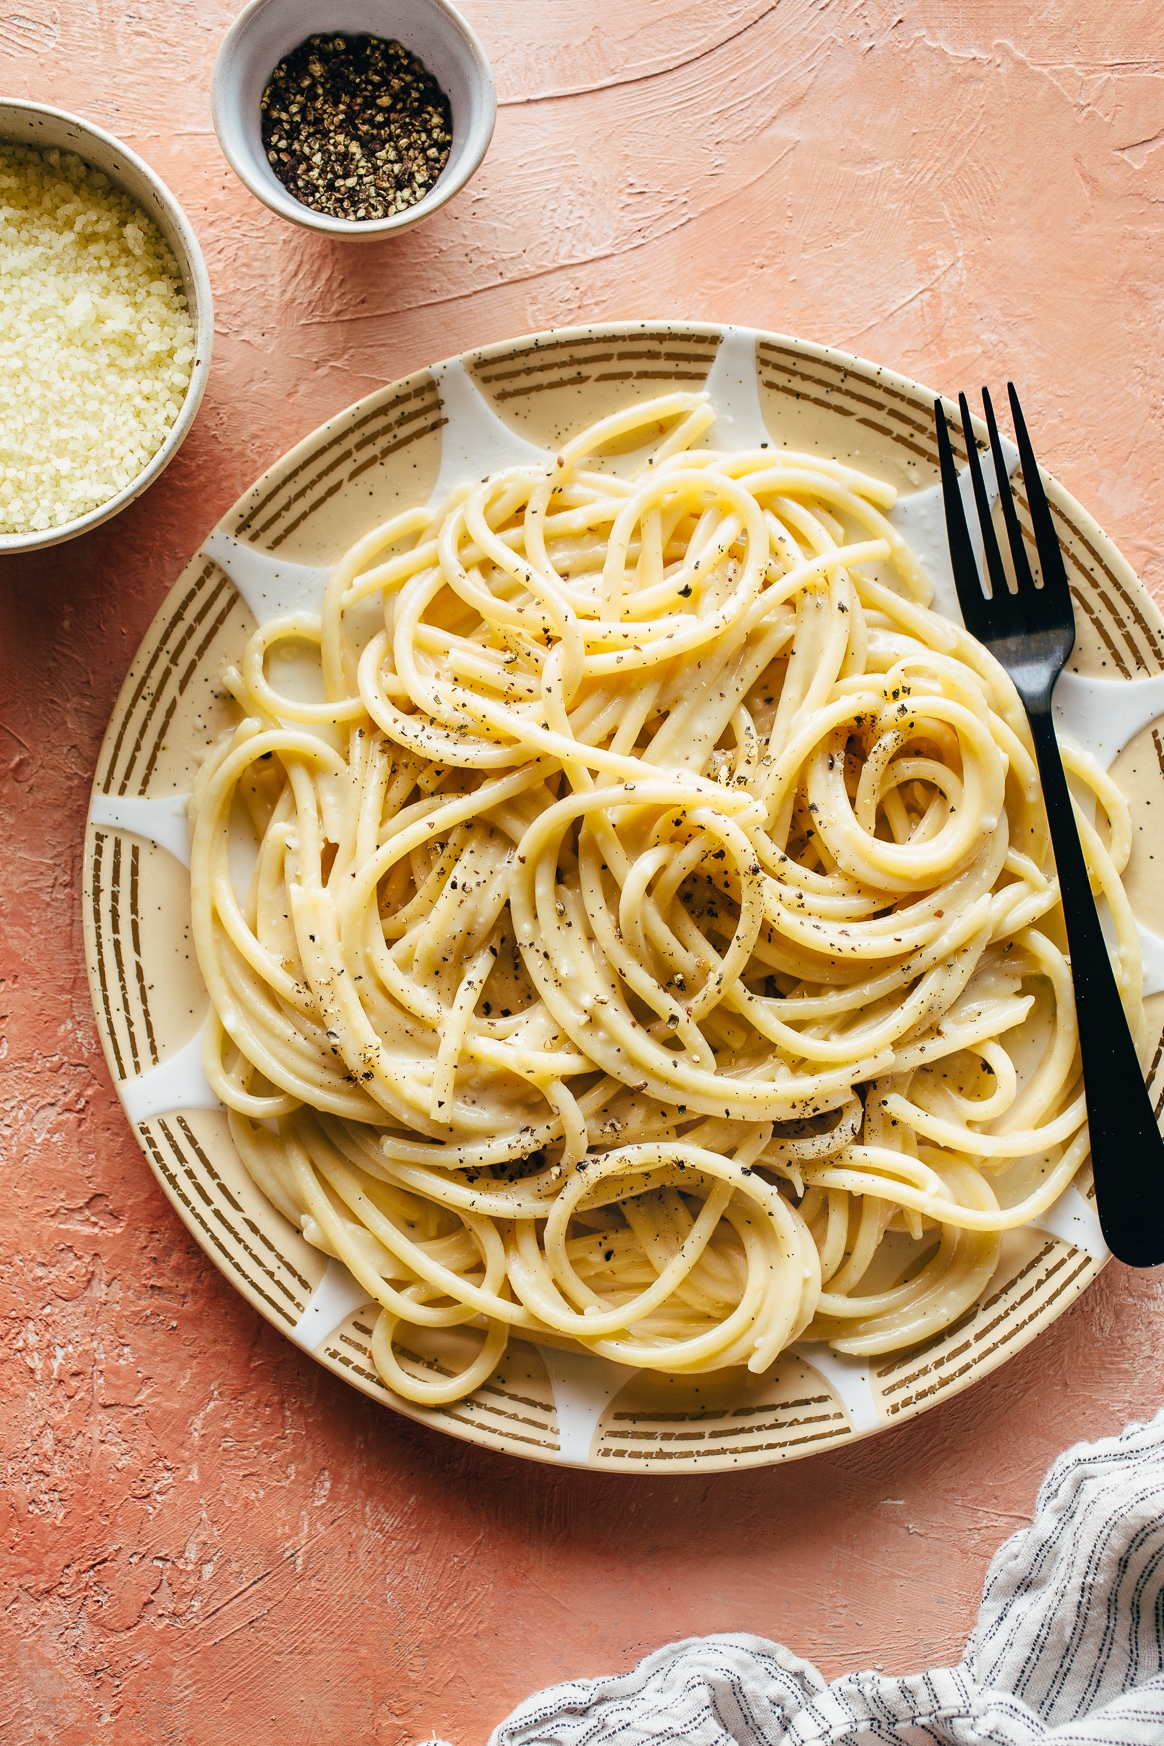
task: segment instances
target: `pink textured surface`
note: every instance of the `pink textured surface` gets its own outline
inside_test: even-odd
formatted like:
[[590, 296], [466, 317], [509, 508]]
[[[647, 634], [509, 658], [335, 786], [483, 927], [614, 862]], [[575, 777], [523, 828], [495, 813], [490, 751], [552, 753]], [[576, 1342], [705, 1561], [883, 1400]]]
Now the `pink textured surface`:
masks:
[[349, 1391], [258, 1319], [195, 1248], [153, 1184], [113, 1095], [95, 1035], [83, 966], [78, 871], [89, 782], [107, 715], [141, 633], [197, 541], [263, 467], [332, 412], [384, 381], [474, 344], [583, 319], [683, 315], [773, 328], [865, 353], [945, 390], [1016, 378], [1044, 461], [1087, 505], [1164, 599], [1158, 531], [1164, 452], [1159, 366], [1164, 289], [1164, 15], [1153, 1], [719, 0], [464, 0], [497, 72], [501, 109], [493, 148], [470, 189], [434, 219], [388, 244], [345, 248], [285, 226], [244, 193], [219, 155], [209, 120], [208, 76], [230, 4], [28, 0], [0, 25], [7, 91], [80, 111], [130, 142], [176, 190], [203, 240], [219, 310], [213, 381], [192, 436], [163, 480], [115, 523], [76, 543], [0, 569], [0, 1135], [5, 1205], [0, 1740], [129, 1746], [421, 1741], [434, 1732], [471, 1746], [527, 1692], [561, 1677], [623, 1668], [648, 1649], [687, 1633], [744, 1628], [782, 1639], [832, 1673], [878, 1662], [899, 1671], [958, 1657], [990, 1554], [1029, 1517], [1037, 1481], [1059, 1448], [1158, 1406], [1161, 1279], [1112, 1266], [1069, 1315], [999, 1374], [917, 1422], [833, 1456], [734, 1478], [614, 1481], [508, 1461], [423, 1432]]

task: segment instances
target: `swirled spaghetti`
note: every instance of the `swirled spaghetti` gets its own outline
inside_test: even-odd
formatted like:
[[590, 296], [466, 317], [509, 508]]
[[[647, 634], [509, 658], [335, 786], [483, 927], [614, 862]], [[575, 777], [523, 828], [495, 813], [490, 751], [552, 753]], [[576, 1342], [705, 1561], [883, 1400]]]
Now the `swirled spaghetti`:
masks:
[[[621, 411], [574, 437], [547, 466], [508, 467], [433, 509], [408, 510], [357, 543], [333, 569], [319, 616], [301, 613], [262, 626], [224, 680], [243, 717], [205, 761], [192, 802], [193, 937], [212, 1004], [205, 1064], [254, 1181], [309, 1240], [344, 1262], [380, 1309], [371, 1348], [382, 1379], [402, 1397], [434, 1406], [463, 1397], [489, 1377], [511, 1332], [673, 1374], [739, 1366], [762, 1372], [798, 1337], [869, 1355], [909, 1345], [952, 1323], [994, 1274], [1003, 1232], [1040, 1215], [1072, 1180], [1089, 1147], [1062, 917], [1027, 722], [1008, 677], [967, 633], [929, 610], [929, 584], [889, 519], [893, 489], [840, 463], [769, 447], [730, 455], [697, 447], [713, 416], [703, 395], [675, 394]], [[1085, 853], [1117, 927], [1120, 987], [1141, 1032], [1139, 939], [1119, 877], [1131, 849], [1128, 810], [1115, 784], [1088, 758], [1068, 755], [1069, 770], [1098, 803], [1100, 825], [1080, 814]], [[480, 1349], [457, 1374], [407, 1356], [419, 1329], [476, 1327]], [[242, 808], [259, 844], [247, 891], [231, 883], [229, 838]], [[275, 672], [290, 651], [315, 675], [315, 693]]]

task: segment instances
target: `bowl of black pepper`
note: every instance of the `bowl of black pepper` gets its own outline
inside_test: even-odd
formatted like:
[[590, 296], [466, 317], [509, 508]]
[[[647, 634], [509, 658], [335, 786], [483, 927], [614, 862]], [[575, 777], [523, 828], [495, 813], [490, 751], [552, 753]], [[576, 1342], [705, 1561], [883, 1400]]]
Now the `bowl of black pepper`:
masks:
[[496, 101], [492, 72], [475, 32], [446, 0], [253, 0], [223, 38], [211, 85], [214, 123], [223, 152], [246, 187], [271, 209], [301, 226], [349, 239], [370, 240], [413, 224], [444, 205], [471, 178], [486, 152], [495, 123]]

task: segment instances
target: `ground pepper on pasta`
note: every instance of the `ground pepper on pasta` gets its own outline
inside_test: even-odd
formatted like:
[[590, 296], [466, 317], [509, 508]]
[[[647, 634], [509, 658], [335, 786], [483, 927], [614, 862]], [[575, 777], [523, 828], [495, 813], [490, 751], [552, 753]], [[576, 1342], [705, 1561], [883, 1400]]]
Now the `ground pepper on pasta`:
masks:
[[[930, 585], [887, 516], [894, 489], [843, 464], [771, 447], [727, 455], [697, 446], [714, 418], [705, 396], [680, 392], [622, 410], [568, 441], [547, 467], [511, 466], [432, 509], [408, 510], [354, 545], [332, 572], [320, 614], [298, 613], [262, 626], [224, 680], [243, 717], [205, 761], [191, 802], [193, 937], [212, 1004], [205, 1063], [253, 1180], [313, 1244], [344, 1262], [380, 1309], [371, 1348], [383, 1381], [406, 1400], [437, 1406], [471, 1394], [495, 1369], [511, 1333], [659, 1371], [765, 1370], [798, 1338], [869, 1356], [910, 1345], [948, 1326], [977, 1300], [996, 1268], [1003, 1232], [1039, 1216], [1087, 1158], [1086, 1116], [1058, 891], [1026, 719], [1007, 675], [967, 633], [929, 610]], [[1120, 989], [1142, 1041], [1140, 946], [1120, 877], [1132, 842], [1126, 802], [1094, 761], [1068, 752], [1070, 774], [1098, 803], [1096, 827], [1080, 812], [1085, 854], [1117, 927]], [[480, 1330], [480, 1353], [456, 1375], [406, 1358], [418, 1330], [467, 1325]], [[260, 844], [248, 892], [235, 892], [229, 866], [232, 811], [242, 806]], [[278, 689], [276, 665], [308, 652], [317, 701]], [[600, 456], [638, 440], [639, 465], [615, 473]]]

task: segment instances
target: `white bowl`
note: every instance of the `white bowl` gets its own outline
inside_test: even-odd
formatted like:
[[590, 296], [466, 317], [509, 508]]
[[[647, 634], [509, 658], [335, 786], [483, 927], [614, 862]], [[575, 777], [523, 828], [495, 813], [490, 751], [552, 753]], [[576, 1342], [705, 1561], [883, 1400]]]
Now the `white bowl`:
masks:
[[35, 550], [67, 541], [105, 522], [143, 493], [169, 464], [189, 432], [208, 381], [213, 335], [212, 297], [204, 259], [195, 234], [177, 200], [148, 165], [116, 138], [68, 112], [13, 99], [0, 99], [0, 140], [43, 150], [55, 148], [73, 153], [108, 176], [154, 220], [174, 254], [183, 283], [195, 336], [195, 357], [183, 404], [163, 443], [139, 475], [113, 497], [82, 516], [53, 528], [16, 534], [0, 534], [0, 555]]
[[[496, 94], [491, 70], [477, 35], [447, 0], [251, 0], [222, 40], [212, 78], [213, 120], [223, 152], [244, 185], [273, 211], [306, 228], [351, 240], [372, 240], [402, 229], [430, 215], [456, 194], [476, 171], [489, 144], [496, 119]], [[363, 221], [338, 218], [314, 210], [296, 199], [273, 174], [262, 143], [260, 101], [276, 65], [309, 36], [366, 34], [396, 40], [424, 63], [450, 100], [454, 137], [449, 158], [434, 186], [415, 205], [388, 217]]]

